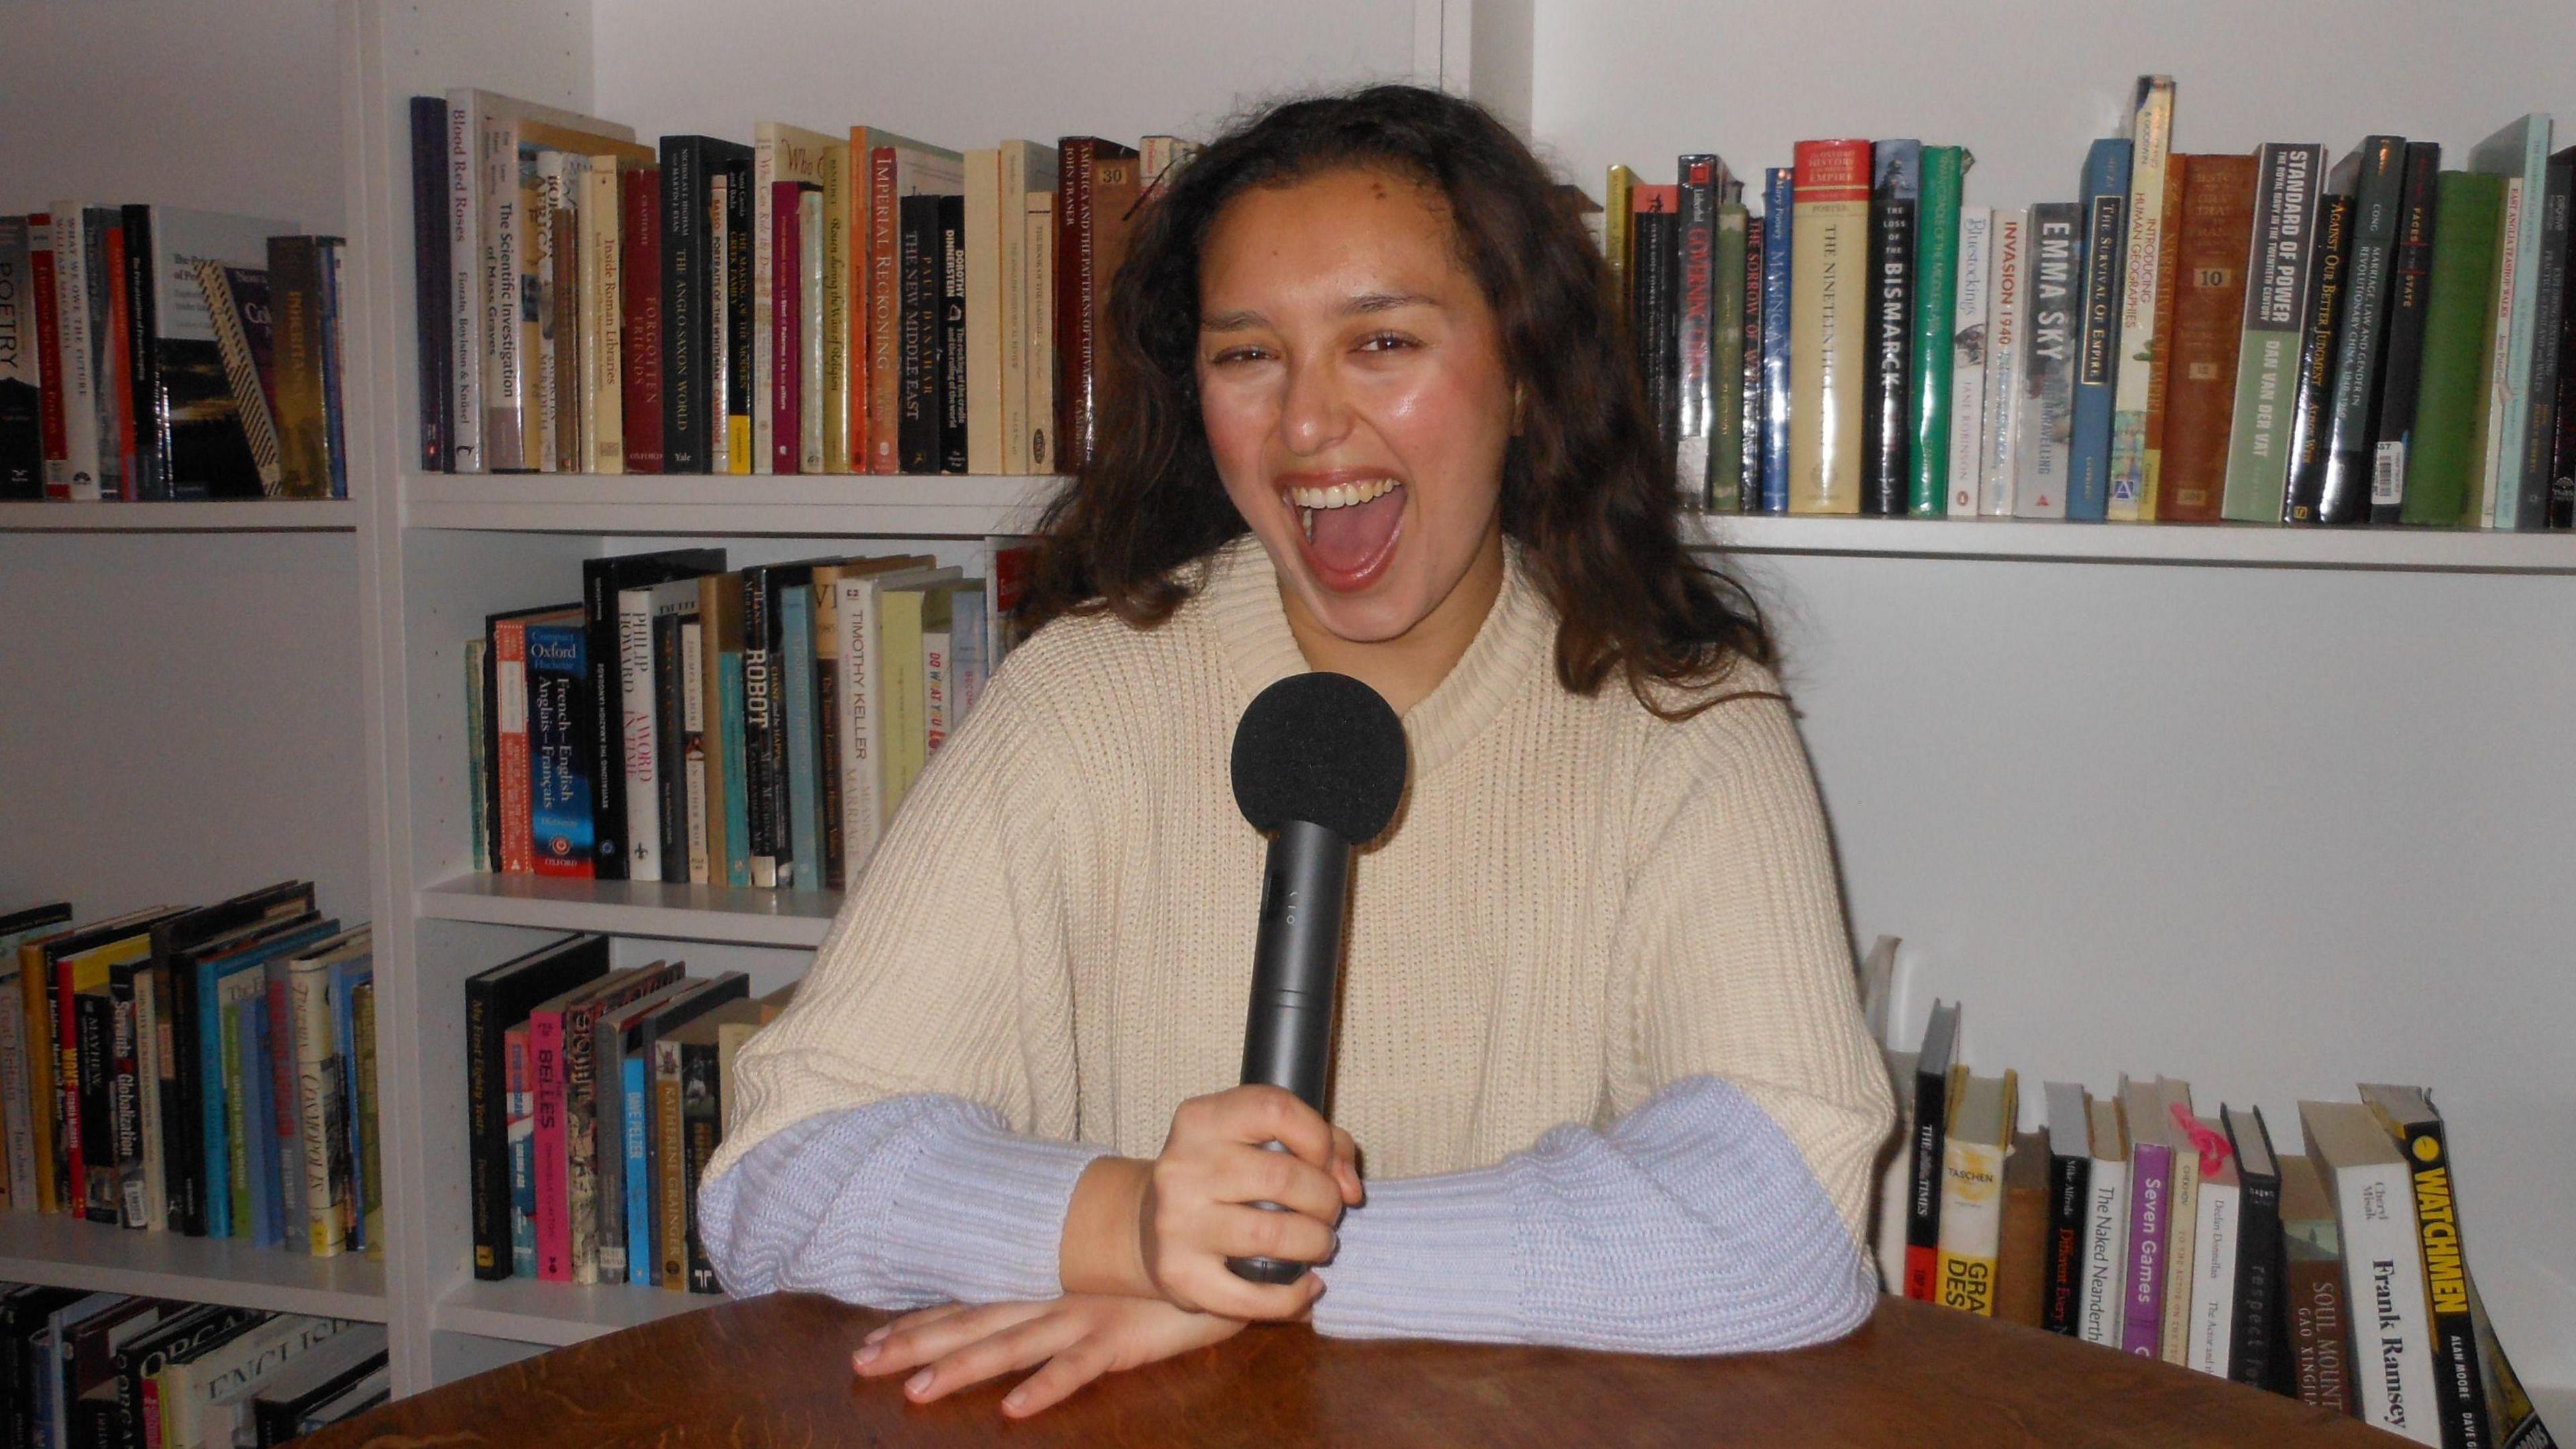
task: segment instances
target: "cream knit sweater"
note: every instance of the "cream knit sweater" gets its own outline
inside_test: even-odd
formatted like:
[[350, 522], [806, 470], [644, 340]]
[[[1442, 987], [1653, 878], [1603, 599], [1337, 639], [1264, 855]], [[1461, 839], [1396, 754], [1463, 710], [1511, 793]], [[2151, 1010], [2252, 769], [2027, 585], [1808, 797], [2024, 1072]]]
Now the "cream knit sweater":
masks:
[[[1732, 699], [1677, 725], [1653, 716], [1616, 682], [1589, 699], [1565, 691], [1552, 671], [1555, 616], [1514, 553], [1498, 601], [1450, 676], [1403, 718], [1412, 756], [1407, 800], [1389, 834], [1356, 861], [1331, 1116], [1355, 1135], [1372, 1181], [1497, 1164], [1561, 1122], [1605, 1127], [1680, 1078], [1714, 1075], [1744, 1094], [1794, 1145], [1856, 1244], [1864, 1241], [1871, 1160], [1893, 1120], [1887, 1078], [1858, 1018], [1847, 938], [1819, 803], [1786, 706], [1773, 699]], [[789, 1124], [910, 1093], [946, 1093], [998, 1109], [1012, 1130], [1154, 1156], [1178, 1102], [1237, 1082], [1264, 843], [1235, 811], [1227, 772], [1234, 723], [1260, 688], [1304, 667], [1266, 557], [1248, 536], [1211, 556], [1204, 587], [1161, 628], [1140, 632], [1108, 616], [1057, 620], [1017, 650], [909, 797], [787, 1013], [743, 1048], [711, 1181]], [[1742, 665], [1735, 688], [1776, 688], [1768, 674]]]

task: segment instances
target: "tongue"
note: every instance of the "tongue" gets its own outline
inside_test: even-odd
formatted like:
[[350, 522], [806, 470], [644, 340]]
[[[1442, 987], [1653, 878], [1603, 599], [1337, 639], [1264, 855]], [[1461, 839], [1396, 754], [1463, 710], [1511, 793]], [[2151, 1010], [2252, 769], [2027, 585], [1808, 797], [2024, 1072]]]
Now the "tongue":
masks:
[[1397, 485], [1378, 498], [1363, 504], [1315, 511], [1310, 548], [1317, 560], [1332, 571], [1354, 573], [1379, 556], [1401, 519], [1404, 489]]

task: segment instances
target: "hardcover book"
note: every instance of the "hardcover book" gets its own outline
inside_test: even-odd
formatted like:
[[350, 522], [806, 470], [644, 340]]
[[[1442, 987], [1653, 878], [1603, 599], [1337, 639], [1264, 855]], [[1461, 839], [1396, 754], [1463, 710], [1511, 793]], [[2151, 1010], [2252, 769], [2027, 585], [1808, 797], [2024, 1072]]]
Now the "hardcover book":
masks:
[[[841, 184], [849, 152], [848, 139], [769, 120], [755, 124], [752, 151], [752, 200], [751, 307], [757, 322], [752, 338], [750, 413], [753, 419], [752, 455], [757, 473], [794, 471], [775, 466], [782, 444], [776, 432], [782, 383], [802, 365], [799, 357], [780, 367], [781, 334], [772, 322], [781, 281], [801, 270], [801, 251], [780, 249], [782, 210], [778, 185], [789, 185], [788, 197], [799, 196], [808, 185], [818, 193]], [[792, 459], [801, 453], [801, 434], [784, 439], [785, 454]], [[801, 246], [801, 228], [793, 238]]]
[[1790, 270], [1791, 318], [1787, 510], [1794, 513], [1853, 514], [1860, 512], [1862, 427], [1869, 364], [1867, 287], [1872, 147], [1868, 141], [1804, 141], [1797, 144], [1793, 215], [1794, 249]]
[[1908, 512], [1917, 516], [1941, 516], [1948, 510], [1954, 368], [1962, 257], [1961, 196], [1964, 173], [1973, 160], [1962, 147], [1931, 145], [1920, 152], [1921, 188], [1915, 240], [1914, 285], [1909, 324], [1911, 360], [1909, 423], [1911, 428]]
[[2333, 369], [2338, 350], [2352, 249], [2355, 202], [2350, 190], [2328, 190], [2321, 199], [2315, 261], [2308, 295], [2303, 304], [2303, 333], [2290, 428], [2289, 480], [2285, 496], [2283, 522], [2303, 524], [2317, 522], [2327, 466], [2333, 389]]
[[1994, 330], [1991, 322], [1993, 277], [1994, 214], [1990, 208], [1974, 207], [1960, 210], [1957, 229], [1959, 238], [1956, 297], [1950, 336], [1951, 381], [1945, 514], [1972, 519], [1977, 514], [1983, 471], [1983, 440], [1988, 420], [1986, 407], [1987, 353]]
[[1898, 517], [1907, 514], [1911, 479], [1913, 335], [1916, 280], [1915, 237], [1922, 194], [1922, 146], [1918, 140], [1880, 140], [1874, 145], [1870, 221], [1871, 262], [1866, 317], [1869, 350], [1866, 435], [1862, 455], [1860, 513]]
[[[583, 563], [583, 607], [591, 707], [584, 741], [593, 788], [591, 835], [595, 875], [600, 879], [627, 879], [636, 862], [649, 858], [655, 870], [633, 878], [657, 879], [660, 845], [628, 834], [639, 770], [648, 793], [653, 779], [652, 686], [649, 598], [641, 594], [630, 603], [627, 592], [725, 570], [725, 552], [720, 549], [687, 549], [587, 559]], [[640, 828], [658, 831], [661, 813], [653, 807]]]
[[1797, 201], [1792, 168], [1772, 168], [1766, 171], [1764, 228], [1762, 251], [1762, 410], [1759, 510], [1768, 513], [1789, 512], [1793, 380], [1792, 371], [1794, 217]]
[[2306, 304], [2319, 252], [2318, 241], [2325, 159], [2321, 145], [2266, 143], [2256, 154], [2257, 183], [2249, 254], [2245, 266], [2245, 294], [2221, 513], [2226, 520], [2254, 523], [2283, 522], [2287, 500], [2291, 435]]
[[44, 443], [42, 421], [43, 351], [38, 347], [27, 217], [0, 217], [0, 500], [35, 500], [44, 497]]
[[2397, 136], [2371, 136], [2336, 165], [2329, 187], [2355, 197], [2350, 260], [2344, 288], [2326, 432], [2324, 468], [2315, 521], [2328, 524], [2360, 524], [2369, 520], [2379, 370], [2388, 313], [2392, 269], [2406, 202], [2407, 143]]
[[2078, 1084], [2051, 1082], [2045, 1088], [2046, 1141], [2048, 1145], [2045, 1274], [2038, 1325], [2051, 1332], [2071, 1337], [2080, 1336], [2087, 1267], [2087, 1222], [2091, 1192], [2090, 1095]]
[[603, 935], [568, 936], [470, 977], [465, 986], [466, 1018], [467, 1098], [475, 1277], [494, 1281], [510, 1277], [511, 1217], [508, 1124], [503, 1091], [506, 1081], [504, 1032], [524, 1021], [539, 1003], [608, 973], [608, 940]]
[[2299, 1108], [2310, 1157], [2316, 1161], [2332, 1195], [2353, 1316], [2360, 1418], [2429, 1446], [2441, 1444], [2423, 1260], [2409, 1163], [2366, 1105], [2302, 1101]]
[[2222, 1109], [2222, 1121], [2236, 1156], [2241, 1194], [2241, 1224], [2232, 1297], [2234, 1317], [2229, 1353], [2230, 1375], [2235, 1381], [2285, 1394], [2294, 1393], [2287, 1371], [2283, 1248], [2280, 1170], [2260, 1108], [2240, 1109], [2232, 1106]]
[[2481, 471], [2481, 525], [2513, 529], [2545, 528], [2547, 469], [2536, 469], [2529, 442], [2541, 399], [2538, 386], [2544, 321], [2539, 308], [2542, 291], [2553, 284], [2542, 254], [2548, 162], [2554, 126], [2548, 113], [2533, 113], [2517, 119], [2469, 149], [2467, 171], [2503, 180], [2505, 204], [2494, 306], [2490, 314], [2491, 361], [2485, 411], [2485, 448]]
[[2172, 310], [2159, 344], [2165, 353], [2161, 445], [2156, 454], [2153, 520], [2214, 523], [2222, 514], [2243, 335], [2258, 178], [2258, 158], [2239, 155], [2172, 157], [2171, 165], [2180, 175], [2183, 198], [2176, 230], [2168, 240], [2173, 256]]
[[2101, 522], [2108, 517], [2112, 444], [2120, 354], [2120, 296], [2125, 269], [2126, 213], [2131, 176], [2129, 139], [2114, 138], [2094, 141], [2086, 163], [2083, 188], [2082, 282], [2076, 319], [2073, 416], [2065, 518]]
[[[864, 442], [865, 471], [888, 474], [906, 470], [900, 466], [898, 417], [901, 409], [902, 289], [900, 203], [904, 197], [963, 193], [962, 154], [872, 127], [856, 127], [849, 134], [854, 167], [865, 156], [864, 186], [853, 189], [855, 303], [864, 319], [864, 346], [860, 345], [858, 324], [853, 323], [852, 428]], [[1046, 323], [1051, 335], [1057, 319], [1050, 317]]]
[[1629, 307], [1632, 340], [1649, 415], [1665, 448], [1675, 446], [1679, 409], [1678, 344], [1681, 235], [1679, 209], [1681, 202], [1678, 186], [1641, 184], [1631, 188], [1633, 253], [1630, 269], [1631, 298]]
[[1715, 155], [1696, 154], [1679, 157], [1671, 304], [1672, 383], [1669, 419], [1676, 480], [1682, 507], [1694, 510], [1710, 508], [1715, 431], [1719, 401], [1717, 379], [1720, 292], [1719, 189], [1722, 164]]
[[2409, 143], [2397, 234], [2391, 253], [2387, 308], [2373, 416], [2375, 442], [2370, 479], [2369, 522], [2395, 524], [2402, 511], [2408, 449], [2413, 439], [2422, 368], [2440, 151], [2432, 142]]
[[2014, 483], [2014, 514], [2024, 518], [2066, 518], [2067, 494], [2072, 467], [2073, 393], [2083, 272], [2082, 207], [2075, 203], [2046, 203], [2029, 208], [2029, 289], [2022, 371], [2021, 427]]
[[2470, 172], [2443, 172], [2438, 179], [2438, 209], [2421, 348], [2421, 377], [2413, 402], [2413, 439], [2402, 455], [2405, 471], [2398, 516], [2406, 524], [2446, 527], [2478, 526], [2486, 434], [2493, 421], [2486, 384], [2493, 365], [2486, 335], [2498, 286], [2498, 245], [2505, 217], [2507, 180]]

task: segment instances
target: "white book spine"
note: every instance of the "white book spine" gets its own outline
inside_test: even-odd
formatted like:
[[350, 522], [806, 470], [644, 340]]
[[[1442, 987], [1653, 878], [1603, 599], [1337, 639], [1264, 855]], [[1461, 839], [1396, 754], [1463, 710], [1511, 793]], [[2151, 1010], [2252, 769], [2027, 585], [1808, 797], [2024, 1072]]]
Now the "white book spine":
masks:
[[15, 1002], [0, 1003], [0, 1094], [6, 1094], [6, 1128], [11, 1208], [32, 1213], [39, 1205], [32, 1125], [33, 1106], [26, 1054], [25, 1015]]
[[[1056, 362], [1052, 322], [1055, 305], [1055, 266], [1053, 252], [1055, 191], [1030, 193], [1026, 215], [1028, 254], [1028, 346], [1025, 376], [1029, 397], [1030, 473], [1043, 475], [1055, 472], [1058, 462], [1056, 439]], [[998, 654], [990, 661], [998, 666]]]
[[624, 308], [623, 297], [621, 177], [613, 157], [593, 157], [578, 222], [584, 246], [583, 309], [587, 326], [582, 343], [582, 365], [588, 409], [585, 419], [587, 468], [596, 474], [624, 473], [622, 393]]
[[2525, 204], [2524, 183], [2519, 177], [2506, 180], [2504, 213], [2500, 227], [2495, 308], [2487, 330], [2491, 348], [2481, 481], [2480, 526], [2509, 529], [2517, 527], [2520, 470], [2519, 439], [2509, 436], [2520, 388], [2512, 368], [2513, 321], [2517, 308], [2520, 277], [2521, 215]]
[[685, 755], [686, 836], [689, 856], [688, 879], [693, 884], [711, 884], [711, 860], [707, 845], [707, 757], [711, 747], [707, 741], [703, 702], [702, 630], [699, 621], [691, 620], [681, 625], [681, 702], [683, 735], [691, 744]]
[[1027, 143], [1005, 143], [1001, 152], [1002, 183], [997, 227], [1000, 277], [1001, 471], [1020, 476], [1032, 472], [1029, 443], [1030, 394], [1028, 374], [1029, 229], [1026, 223], [1029, 184]]
[[[708, 233], [712, 244], [707, 279], [709, 306], [706, 324], [710, 334], [708, 384], [710, 415], [708, 472], [715, 475], [749, 471], [735, 454], [731, 407], [731, 360], [729, 327], [730, 291], [730, 268], [726, 258], [728, 243], [727, 213], [731, 176], [722, 173], [708, 178], [710, 191]], [[761, 328], [754, 326], [754, 337], [760, 336]]]
[[[139, 971], [134, 975], [135, 1049], [141, 1143], [143, 1193], [142, 1226], [149, 1231], [166, 1229], [168, 1198], [162, 1136], [160, 1080], [164, 1066], [169, 1062], [168, 1024], [163, 1019], [152, 973]], [[15, 1098], [11, 1099], [11, 1111], [16, 1111]], [[0, 1010], [0, 1018], [13, 1014]], [[17, 1181], [13, 1168], [13, 1192]]]
[[534, 466], [526, 453], [525, 411], [529, 403], [522, 351], [521, 260], [525, 230], [515, 125], [488, 117], [481, 121], [478, 148], [484, 194], [479, 213], [481, 288], [484, 315], [482, 365], [484, 471], [514, 471]]
[[781, 145], [774, 124], [764, 123], [755, 130], [752, 185], [751, 291], [752, 301], [750, 400], [752, 442], [749, 473], [773, 473], [774, 421], [772, 417], [773, 315], [775, 277], [773, 184], [778, 178], [778, 151]]
[[800, 278], [799, 306], [800, 352], [797, 362], [801, 397], [798, 447], [801, 472], [811, 475], [827, 471], [825, 452], [825, 414], [823, 350], [824, 308], [824, 199], [820, 191], [806, 191], [799, 201], [800, 255], [796, 260]]
[[1986, 412], [1987, 360], [1990, 337], [1992, 209], [1983, 207], [1963, 207], [1960, 213], [1952, 371], [1951, 430], [1948, 467], [1949, 490], [1944, 517], [1972, 519], [1978, 510]]
[[577, 323], [555, 286], [555, 213], [568, 205], [569, 192], [579, 181], [570, 169], [574, 159], [554, 150], [536, 152], [535, 193], [528, 207], [528, 242], [521, 286], [535, 293], [534, 357], [524, 361], [533, 368], [535, 422], [530, 445], [536, 455], [530, 465], [539, 472], [561, 472], [561, 433], [571, 428], [578, 447], [577, 378], [570, 363], [577, 364]]
[[840, 587], [842, 750], [845, 879], [853, 889], [879, 838], [884, 824], [884, 729], [877, 687], [883, 673], [878, 655], [878, 596], [873, 579], [863, 576], [842, 579]]
[[2014, 480], [2019, 454], [2023, 386], [2021, 369], [2028, 275], [2026, 254], [2027, 211], [2020, 209], [1996, 209], [1992, 214], [1988, 248], [1990, 263], [1988, 326], [1985, 351], [1987, 374], [1977, 513], [1988, 517], [2011, 517], [2014, 511]]
[[2085, 1341], [2119, 1349], [2122, 1334], [2124, 1271], [2128, 1254], [2128, 1162], [2124, 1159], [2091, 1158], [2085, 1231], [2084, 1268], [2079, 1297], [2079, 1336]]
[[63, 366], [61, 399], [67, 451], [63, 474], [71, 501], [100, 501], [102, 468], [96, 341], [91, 324], [85, 218], [79, 201], [61, 200], [52, 204], [52, 223], [59, 353]]
[[618, 663], [622, 704], [623, 776], [626, 802], [628, 879], [636, 881], [661, 880], [659, 789], [659, 747], [652, 648], [653, 589], [644, 587], [621, 590], [618, 599]]
[[2190, 1305], [2191, 1324], [2186, 1363], [2193, 1368], [2222, 1379], [2231, 1376], [2241, 1189], [2237, 1183], [2203, 1181], [2200, 1189], [2195, 1217], [2193, 1275]]
[[1003, 459], [1004, 426], [1002, 333], [1004, 320], [1000, 307], [977, 305], [989, 298], [998, 304], [1002, 278], [1003, 181], [1000, 149], [980, 148], [966, 151], [963, 216], [966, 277], [967, 471], [978, 476], [1007, 472]]
[[484, 322], [487, 301], [483, 288], [480, 218], [485, 175], [478, 154], [481, 117], [472, 89], [449, 92], [447, 124], [449, 287], [451, 426], [450, 472], [478, 473], [486, 470], [482, 445]]
[[2362, 1420], [2425, 1444], [2440, 1446], [2439, 1412], [2433, 1398], [2433, 1372], [2424, 1281], [2410, 1175], [2403, 1161], [2334, 1170]]
[[302, 1151], [309, 1250], [315, 1257], [339, 1254], [345, 1242], [345, 1226], [341, 1218], [343, 1192], [335, 1192], [331, 1152], [339, 1124], [329, 1109], [331, 1086], [339, 1074], [332, 1046], [334, 1027], [325, 965], [297, 962], [289, 980], [289, 1010]]

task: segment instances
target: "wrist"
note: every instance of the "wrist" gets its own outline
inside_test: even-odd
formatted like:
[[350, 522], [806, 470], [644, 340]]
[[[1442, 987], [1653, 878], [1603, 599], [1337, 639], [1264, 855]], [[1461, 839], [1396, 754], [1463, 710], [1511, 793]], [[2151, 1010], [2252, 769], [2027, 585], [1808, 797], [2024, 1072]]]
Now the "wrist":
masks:
[[1145, 1270], [1138, 1222], [1151, 1163], [1137, 1159], [1105, 1155], [1091, 1162], [1080, 1177], [1068, 1206], [1059, 1257], [1060, 1278], [1065, 1293], [1113, 1294], [1130, 1297], [1157, 1298], [1162, 1297]]

